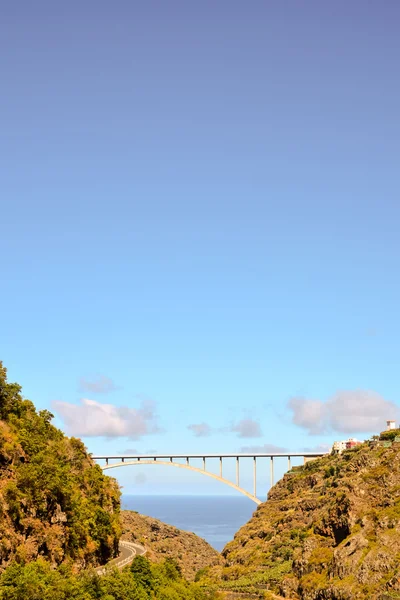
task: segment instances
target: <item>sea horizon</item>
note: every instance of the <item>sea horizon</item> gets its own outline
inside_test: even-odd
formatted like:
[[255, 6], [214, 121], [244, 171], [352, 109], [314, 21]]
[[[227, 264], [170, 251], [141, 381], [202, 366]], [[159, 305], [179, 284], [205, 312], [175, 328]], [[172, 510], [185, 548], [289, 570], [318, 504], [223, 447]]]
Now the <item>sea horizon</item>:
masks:
[[154, 518], [185, 531], [192, 532], [202, 538], [219, 552], [233, 538], [235, 534], [251, 517], [257, 507], [254, 502], [243, 496], [231, 495], [191, 494], [123, 494], [121, 500], [121, 510], [132, 510], [144, 515]]

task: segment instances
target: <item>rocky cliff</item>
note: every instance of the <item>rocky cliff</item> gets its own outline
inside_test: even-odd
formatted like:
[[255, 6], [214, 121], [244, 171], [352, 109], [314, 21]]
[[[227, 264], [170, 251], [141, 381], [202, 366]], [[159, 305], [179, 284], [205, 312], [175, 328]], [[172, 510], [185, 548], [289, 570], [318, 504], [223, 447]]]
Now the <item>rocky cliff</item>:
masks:
[[119, 516], [119, 489], [115, 481], [104, 476], [100, 468], [94, 464], [80, 440], [67, 437], [51, 424], [52, 415], [47, 411], [37, 412], [32, 402], [23, 398], [20, 386], [7, 382], [6, 370], [0, 361], [0, 572], [14, 560], [22, 564], [43, 556], [53, 567], [66, 561], [73, 562], [77, 568], [104, 563], [118, 552], [118, 541], [120, 533]]
[[123, 530], [122, 539], [133, 541], [143, 544], [147, 549], [147, 557], [154, 562], [160, 562], [167, 558], [174, 558], [182, 570], [183, 575], [189, 580], [194, 580], [197, 571], [209, 565], [215, 565], [222, 564], [222, 556], [204, 540], [194, 534], [180, 530], [151, 517], [145, 516], [132, 511], [121, 511], [121, 518]]
[[328, 456], [293, 469], [271, 490], [268, 500], [259, 507], [250, 521], [242, 527], [223, 551], [224, 565], [210, 568], [203, 576], [202, 581], [215, 583], [221, 588], [255, 594], [261, 597], [270, 597], [270, 591], [286, 598], [308, 600], [385, 600], [400, 598], [400, 444], [395, 443], [390, 447], [372, 447], [367, 443], [340, 455]]

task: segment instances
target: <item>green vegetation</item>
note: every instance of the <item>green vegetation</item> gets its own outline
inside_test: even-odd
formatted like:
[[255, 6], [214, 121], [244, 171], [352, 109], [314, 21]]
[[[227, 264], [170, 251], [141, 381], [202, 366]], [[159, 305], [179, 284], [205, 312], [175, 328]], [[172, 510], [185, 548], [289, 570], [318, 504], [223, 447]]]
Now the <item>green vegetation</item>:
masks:
[[[106, 476], [93, 462], [80, 440], [67, 437], [51, 424], [52, 416], [49, 411], [37, 411], [32, 403], [22, 397], [20, 385], [7, 382], [6, 371], [0, 362], [0, 600], [212, 600], [227, 597], [297, 598], [303, 600], [395, 600], [400, 594], [400, 430], [381, 433], [380, 439], [365, 443], [339, 455], [330, 455], [292, 469], [270, 492], [268, 502], [260, 505], [253, 517], [224, 549], [222, 559], [187, 534], [185, 538], [175, 529], [152, 520], [144, 524], [135, 522], [141, 515], [125, 514], [124, 535], [149, 544], [147, 557], [139, 556], [124, 571], [112, 570], [99, 577], [91, 568], [104, 563], [117, 554], [120, 534], [120, 493], [116, 481]], [[181, 573], [196, 580], [189, 583]]]
[[400, 429], [394, 429], [392, 430], [384, 431], [380, 433], [379, 439], [385, 441], [394, 441], [396, 437], [400, 437]]
[[41, 556], [47, 559], [55, 566], [68, 560], [82, 567], [92, 564], [102, 564], [117, 553], [120, 532], [119, 517], [120, 491], [115, 481], [104, 476], [100, 468], [93, 463], [80, 439], [68, 438], [51, 424], [52, 414], [46, 410], [37, 412], [32, 402], [22, 397], [20, 385], [7, 382], [6, 370], [0, 362], [0, 569], [14, 560], [21, 564]]
[[62, 566], [57, 569], [51, 569], [49, 563], [41, 559], [25, 565], [17, 564], [10, 566], [0, 578], [0, 600], [151, 600], [212, 600], [217, 597], [212, 592], [206, 593], [196, 584], [190, 584], [183, 579], [178, 566], [170, 559], [166, 559], [162, 564], [151, 564], [145, 557], [137, 556], [130, 567], [126, 567], [123, 571], [114, 570], [101, 577], [87, 572], [76, 575], [72, 573], [70, 567]]
[[346, 451], [341, 455], [329, 455], [292, 470], [270, 490], [268, 501], [260, 505], [250, 521], [243, 526], [222, 553], [226, 563], [222, 566], [209, 567], [198, 573], [197, 580], [204, 585], [212, 584], [221, 589], [254, 594], [277, 594], [281, 597], [305, 600], [382, 600], [400, 596], [400, 445], [395, 440], [398, 432], [394, 432], [394, 443], [387, 446], [366, 443]]
[[180, 565], [169, 557], [158, 564], [152, 564], [143, 556], [136, 557], [131, 565], [122, 571], [112, 570], [100, 577], [90, 569], [91, 565], [103, 564], [118, 553], [118, 543], [121, 531], [120, 518], [120, 493], [116, 481], [103, 475], [101, 468], [93, 463], [80, 439], [68, 438], [50, 423], [53, 416], [48, 410], [37, 412], [33, 404], [22, 396], [20, 385], [7, 382], [6, 369], [0, 364], [0, 600], [204, 600], [212, 600], [217, 597], [210, 589], [205, 593], [197, 583], [189, 583], [183, 578]]
[[147, 550], [146, 557], [152, 562], [160, 562], [168, 558], [175, 558], [184, 577], [190, 581], [194, 581], [197, 571], [223, 562], [221, 555], [204, 540], [192, 533], [179, 530], [156, 519], [130, 511], [121, 511], [120, 518], [122, 526], [122, 538], [128, 541], [136, 542], [145, 546]]

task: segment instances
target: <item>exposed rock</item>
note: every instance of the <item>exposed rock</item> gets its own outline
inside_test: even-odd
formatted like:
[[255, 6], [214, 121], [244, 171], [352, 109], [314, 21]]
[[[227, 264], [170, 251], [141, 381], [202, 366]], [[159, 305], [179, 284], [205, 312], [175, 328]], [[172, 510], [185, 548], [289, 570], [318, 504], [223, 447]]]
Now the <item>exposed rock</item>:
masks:
[[0, 574], [14, 561], [25, 563], [40, 557], [46, 559], [54, 567], [64, 562], [73, 563], [75, 569], [102, 564], [118, 553], [120, 492], [116, 481], [105, 476], [93, 461], [80, 440], [67, 437], [51, 424], [52, 414], [45, 410], [37, 412], [33, 403], [22, 397], [20, 385], [7, 382], [6, 371], [0, 360]]
[[61, 506], [58, 504], [56, 504], [56, 508], [54, 513], [52, 517], [51, 518], [51, 523], [53, 524], [62, 523], [66, 523], [68, 519], [67, 514], [61, 510]]
[[400, 598], [400, 505], [400, 444], [372, 447], [366, 443], [340, 456], [328, 456], [293, 469], [270, 491], [268, 501], [259, 506], [253, 517], [223, 550], [224, 566], [214, 566], [204, 578], [204, 582], [212, 582], [226, 589], [256, 592], [265, 588], [286, 598], [308, 600], [378, 600]]
[[188, 580], [193, 580], [197, 571], [211, 565], [222, 564], [222, 556], [204, 540], [193, 533], [183, 531], [150, 517], [131, 511], [121, 511], [121, 518], [123, 529], [122, 539], [133, 541], [143, 544], [147, 549], [147, 557], [154, 562], [159, 562], [167, 557], [174, 558], [182, 568], [182, 572]]

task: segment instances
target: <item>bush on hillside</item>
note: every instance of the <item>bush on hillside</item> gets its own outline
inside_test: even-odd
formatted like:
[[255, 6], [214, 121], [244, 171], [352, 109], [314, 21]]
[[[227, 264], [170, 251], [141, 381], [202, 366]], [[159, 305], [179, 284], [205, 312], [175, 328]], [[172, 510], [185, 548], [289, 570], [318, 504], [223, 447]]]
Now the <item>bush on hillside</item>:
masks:
[[47, 558], [55, 567], [68, 559], [83, 567], [90, 564], [102, 564], [118, 553], [120, 492], [116, 481], [104, 476], [100, 467], [94, 464], [80, 439], [66, 437], [63, 433], [51, 424], [52, 414], [46, 410], [37, 412], [32, 402], [23, 398], [19, 384], [8, 383], [6, 370], [0, 361], [0, 570], [14, 560], [22, 564], [41, 556]]
[[52, 570], [47, 562], [41, 559], [25, 565], [12, 564], [0, 578], [0, 600], [69, 600], [213, 600], [217, 597], [211, 592], [206, 593], [196, 584], [191, 584], [184, 580], [176, 568], [171, 568], [171, 561], [167, 560], [159, 564], [152, 564], [144, 557], [137, 557], [130, 568], [126, 567], [123, 571], [114, 570], [101, 577], [90, 573], [73, 574], [71, 568], [64, 566]]

